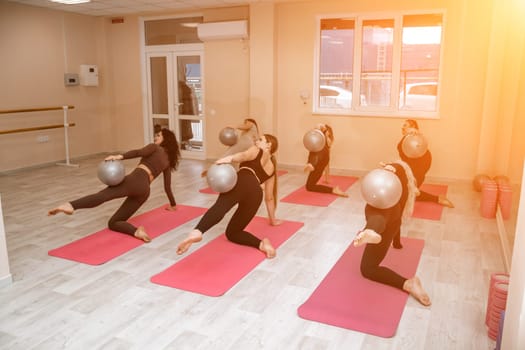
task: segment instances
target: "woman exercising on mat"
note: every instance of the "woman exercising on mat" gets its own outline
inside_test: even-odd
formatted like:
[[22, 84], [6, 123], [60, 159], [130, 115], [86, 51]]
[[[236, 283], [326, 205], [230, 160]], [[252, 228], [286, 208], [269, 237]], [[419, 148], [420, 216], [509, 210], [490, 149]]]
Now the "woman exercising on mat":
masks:
[[421, 282], [417, 276], [408, 279], [400, 275], [387, 267], [380, 265], [385, 257], [392, 241], [393, 237], [399, 233], [401, 225], [404, 210], [411, 211], [416, 189], [414, 179], [409, 167], [406, 163], [399, 161], [385, 166], [386, 170], [393, 171], [398, 177], [402, 185], [402, 194], [400, 200], [392, 207], [385, 209], [380, 209], [366, 203], [365, 210], [366, 224], [363, 230], [358, 233], [353, 242], [354, 246], [360, 246], [366, 243], [360, 265], [361, 273], [365, 278], [400, 289], [407, 292], [425, 306], [429, 306], [431, 302], [429, 297], [423, 288]]
[[[259, 138], [259, 134], [257, 122], [251, 118], [245, 118], [242, 125], [240, 125], [235, 128], [241, 131], [241, 132], [236, 143], [228, 148], [223, 157], [237, 153], [245, 151], [254, 145]], [[201, 177], [205, 177], [207, 174], [207, 170], [205, 170], [201, 173]]]
[[[428, 149], [421, 157], [415, 158], [408, 157], [403, 151], [402, 145], [405, 138], [409, 135], [418, 134], [419, 132], [418, 122], [412, 119], [406, 119], [402, 127], [402, 137], [397, 146], [398, 152], [401, 159], [407, 163], [408, 163], [416, 179], [418, 189], [423, 184], [426, 175], [432, 163], [432, 157], [430, 152]], [[449, 199], [442, 195], [437, 196], [420, 190], [420, 194], [417, 196], [417, 200], [437, 203], [447, 207], [454, 208], [453, 204]]]
[[267, 258], [275, 258], [276, 252], [268, 238], [260, 239], [245, 230], [246, 227], [256, 214], [264, 196], [270, 224], [275, 226], [281, 224], [281, 221], [275, 218], [275, 214], [277, 195], [276, 161], [274, 155], [278, 147], [278, 141], [273, 135], [265, 134], [251, 147], [246, 151], [227, 156], [217, 160], [216, 164], [236, 162], [240, 163], [236, 183], [232, 190], [220, 194], [217, 200], [204, 215], [196, 226], [178, 246], [177, 254], [184, 254], [192, 244], [202, 240], [202, 235], [212, 227], [221, 221], [228, 211], [238, 203], [237, 208], [226, 228], [226, 238], [235, 243], [253, 247], [263, 252]]
[[241, 131], [241, 132], [236, 143], [227, 150], [224, 156], [231, 155], [237, 153], [242, 152], [255, 145], [255, 142], [259, 139], [259, 135], [258, 126], [255, 120], [251, 118], [245, 118], [242, 125], [240, 125], [235, 128]]
[[131, 235], [146, 242], [151, 242], [150, 238], [142, 226], [137, 228], [127, 221], [141, 206], [148, 198], [150, 193], [150, 184], [158, 175], [163, 174], [164, 188], [170, 204], [166, 210], [176, 210], [176, 203], [171, 188], [171, 174], [178, 166], [180, 155], [178, 144], [174, 133], [167, 129], [161, 129], [161, 131], [155, 134], [154, 143], [147, 145], [141, 149], [133, 150], [117, 155], [111, 155], [105, 158], [105, 161], [121, 160], [141, 157], [139, 164], [130, 174], [126, 175], [123, 181], [115, 186], [109, 186], [98, 192], [61, 205], [49, 211], [47, 215], [54, 215], [61, 212], [70, 215], [77, 209], [92, 208], [113, 199], [127, 197], [120, 207], [109, 220], [108, 226], [111, 230]]
[[325, 172], [325, 182], [328, 182], [328, 178], [330, 154], [330, 149], [334, 139], [332, 128], [326, 124], [320, 124], [316, 127], [325, 135], [325, 144], [322, 150], [317, 152], [309, 152], [308, 161], [304, 169], [304, 171], [309, 173], [305, 187], [307, 191], [323, 193], [329, 193], [344, 197], [348, 197], [348, 194], [342, 191], [338, 186], [332, 187], [319, 184], [317, 183]]

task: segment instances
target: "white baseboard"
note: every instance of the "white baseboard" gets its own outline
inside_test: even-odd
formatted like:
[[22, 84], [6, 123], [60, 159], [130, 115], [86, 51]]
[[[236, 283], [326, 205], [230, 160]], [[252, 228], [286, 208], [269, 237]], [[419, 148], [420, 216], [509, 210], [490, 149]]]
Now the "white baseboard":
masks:
[[0, 277], [0, 288], [2, 288], [12, 284], [12, 275], [10, 274], [7, 275], [2, 277]]

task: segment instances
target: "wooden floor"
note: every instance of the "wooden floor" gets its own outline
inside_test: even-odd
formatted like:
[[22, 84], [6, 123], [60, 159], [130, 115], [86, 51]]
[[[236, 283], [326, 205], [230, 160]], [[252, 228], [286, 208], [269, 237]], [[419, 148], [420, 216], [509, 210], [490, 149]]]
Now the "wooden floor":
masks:
[[[0, 348], [5, 349], [236, 349], [380, 349], [493, 350], [495, 342], [488, 338], [484, 320], [490, 274], [504, 269], [495, 221], [479, 216], [479, 193], [473, 191], [468, 182], [449, 182], [449, 197], [457, 207], [453, 209], [445, 208], [441, 221], [413, 219], [403, 227], [403, 236], [422, 238], [426, 241], [418, 273], [434, 304], [426, 309], [409, 297], [396, 334], [393, 338], [382, 338], [302, 319], [297, 316], [297, 309], [310, 295], [348, 246], [357, 230], [362, 228], [364, 203], [360, 197], [358, 181], [349, 189], [350, 198], [339, 198], [328, 207], [316, 207], [279, 203], [277, 214], [279, 218], [304, 222], [304, 227], [278, 249], [277, 258], [263, 262], [222, 297], [214, 298], [152, 284], [149, 278], [181, 259], [176, 253], [176, 245], [196, 223], [195, 219], [120, 257], [100, 266], [91, 266], [49, 256], [47, 251], [102, 229], [120, 201], [111, 202], [94, 209], [78, 211], [72, 216], [47, 217], [47, 210], [59, 203], [93, 192], [102, 187], [96, 176], [96, 167], [103, 155], [80, 160], [80, 168], [50, 166], [0, 175], [0, 188], [13, 284], [0, 289]], [[200, 174], [207, 164], [194, 160], [183, 160], [172, 186], [178, 203], [209, 208], [217, 196], [198, 193], [205, 184]], [[280, 199], [305, 183], [302, 170], [289, 168], [289, 173], [280, 177], [279, 194]], [[167, 202], [160, 177], [154, 182], [150, 199], [139, 212], [147, 211]], [[204, 244], [223, 232], [227, 219], [205, 234]], [[125, 161], [128, 172], [135, 164], [135, 160]], [[267, 216], [263, 204], [257, 215]]]

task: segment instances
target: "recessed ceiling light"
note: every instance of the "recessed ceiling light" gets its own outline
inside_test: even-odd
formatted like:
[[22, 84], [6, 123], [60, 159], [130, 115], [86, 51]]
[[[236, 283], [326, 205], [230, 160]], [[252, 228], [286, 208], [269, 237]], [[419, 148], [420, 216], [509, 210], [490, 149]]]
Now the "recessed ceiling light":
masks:
[[70, 5], [77, 4], [86, 3], [92, 1], [90, 0], [50, 0], [50, 1], [58, 3]]

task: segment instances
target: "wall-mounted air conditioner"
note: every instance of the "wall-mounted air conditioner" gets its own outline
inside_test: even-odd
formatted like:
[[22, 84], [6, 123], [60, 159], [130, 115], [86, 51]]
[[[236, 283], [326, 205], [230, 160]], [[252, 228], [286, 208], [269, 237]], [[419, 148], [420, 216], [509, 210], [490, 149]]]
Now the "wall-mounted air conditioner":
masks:
[[248, 29], [247, 20], [240, 20], [238, 21], [212, 22], [198, 24], [197, 31], [199, 39], [203, 41], [220, 40], [243, 39], [248, 37]]

